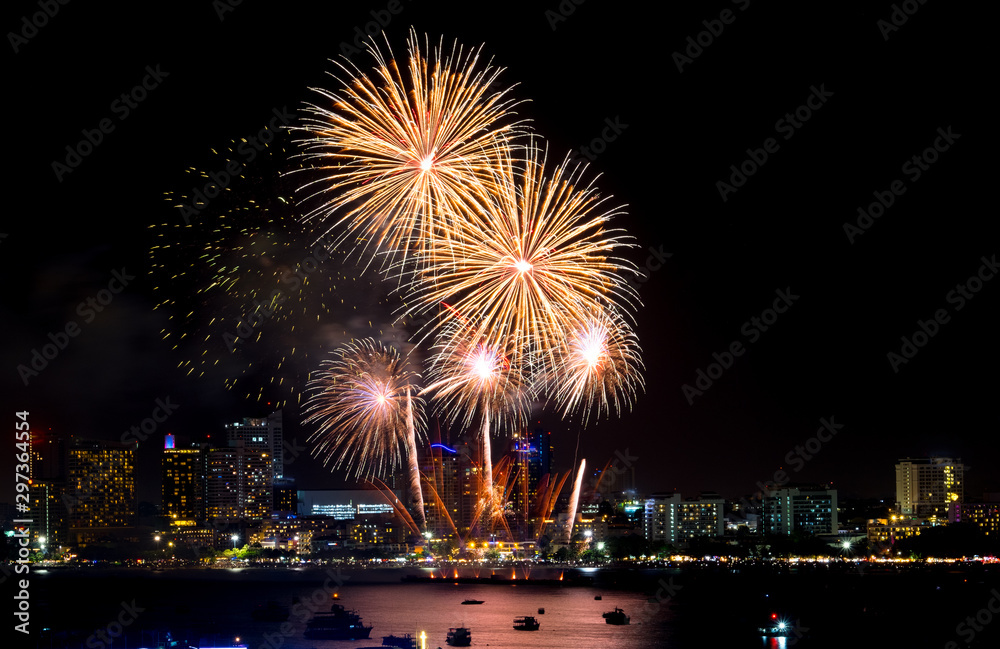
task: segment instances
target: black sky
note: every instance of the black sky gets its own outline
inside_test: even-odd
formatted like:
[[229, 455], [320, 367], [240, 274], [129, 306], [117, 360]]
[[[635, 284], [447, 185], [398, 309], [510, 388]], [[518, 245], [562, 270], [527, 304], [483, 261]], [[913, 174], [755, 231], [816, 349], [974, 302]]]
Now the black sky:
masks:
[[[641, 285], [637, 329], [644, 352], [647, 388], [632, 412], [582, 431], [578, 455], [599, 466], [620, 451], [633, 459], [640, 489], [748, 493], [784, 466], [796, 481], [831, 482], [845, 494], [893, 496], [893, 461], [904, 456], [961, 456], [968, 466], [967, 499], [1000, 488], [997, 443], [997, 320], [1000, 279], [989, 280], [961, 309], [949, 293], [1000, 252], [993, 197], [997, 173], [991, 36], [976, 9], [927, 2], [886, 38], [878, 22], [891, 20], [893, 3], [825, 3], [778, 7], [755, 0], [651, 8], [643, 3], [553, 2], [479, 5], [405, 2], [387, 26], [388, 41], [401, 54], [408, 28], [483, 48], [524, 103], [518, 110], [549, 141], [553, 158], [589, 143], [614, 122], [620, 132], [590, 164], [601, 192], [630, 207], [616, 222], [637, 238], [632, 260], [643, 267], [652, 249], [666, 257]], [[329, 61], [388, 3], [242, 3], [220, 19], [212, 5], [67, 4], [15, 52], [8, 35], [8, 204], [1, 228], [0, 252], [9, 288], [0, 304], [2, 388], [7, 415], [28, 408], [33, 426], [84, 437], [113, 439], [151, 413], [155, 399], [170, 396], [181, 406], [160, 431], [201, 438], [233, 418], [267, 413], [212, 381], [187, 378], [159, 334], [166, 314], [156, 310], [149, 269], [150, 225], [181, 218], [163, 202], [163, 192], [189, 189], [185, 167], [211, 167], [211, 149], [258, 131], [278, 108], [298, 109], [313, 86], [331, 86]], [[113, 268], [137, 277], [26, 387], [16, 369], [69, 320], [81, 321], [76, 305], [106, 287]], [[116, 128], [59, 183], [51, 165], [106, 117]], [[747, 351], [691, 404], [681, 390], [736, 340]], [[950, 320], [896, 373], [887, 357], [941, 308]], [[906, 190], [852, 244], [843, 227], [898, 179]], [[723, 202], [717, 185], [771, 137], [777, 146], [750, 178]], [[167, 75], [124, 120], [113, 109], [115, 98], [143, 80], [148, 65]], [[831, 417], [843, 428], [807, 462], [790, 464], [786, 457]], [[772, 305], [778, 290], [799, 296], [755, 342], [743, 325]], [[569, 468], [578, 432], [546, 411], [541, 420], [556, 433], [558, 469]], [[674, 52], [681, 52], [727, 10], [730, 24], [679, 71]], [[308, 487], [336, 486], [339, 482], [304, 456], [288, 471]], [[156, 442], [140, 446], [145, 481], [139, 496], [156, 500]], [[4, 27], [17, 32], [38, 5], [19, 1], [6, 6]], [[821, 90], [825, 101], [796, 129], [779, 122]], [[903, 165], [936, 141], [943, 150], [919, 175]], [[296, 427], [293, 412], [287, 435], [303, 443], [310, 431]], [[573, 13], [551, 23], [560, 6]]]

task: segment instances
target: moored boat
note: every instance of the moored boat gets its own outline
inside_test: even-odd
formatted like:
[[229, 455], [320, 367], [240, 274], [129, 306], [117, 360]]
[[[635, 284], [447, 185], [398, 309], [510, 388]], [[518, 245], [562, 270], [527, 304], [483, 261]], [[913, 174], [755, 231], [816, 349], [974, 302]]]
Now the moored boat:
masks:
[[346, 610], [342, 605], [334, 603], [331, 607], [331, 613], [318, 613], [307, 623], [307, 627], [303, 634], [307, 638], [313, 639], [344, 640], [368, 639], [373, 626], [364, 626], [360, 615], [352, 611]]
[[417, 649], [417, 641], [411, 634], [406, 634], [402, 636], [389, 635], [383, 637], [382, 641], [383, 647], [393, 647], [399, 649]]
[[461, 604], [466, 605], [476, 605], [483, 604], [484, 600], [467, 599], [467, 600], [462, 601]]
[[540, 626], [539, 622], [534, 617], [528, 616], [520, 616], [514, 619], [513, 626], [514, 630], [531, 631], [538, 630]]
[[630, 619], [622, 609], [616, 607], [612, 612], [605, 612], [603, 616], [607, 624], [620, 625], [629, 625]]
[[458, 627], [456, 628], [450, 628], [447, 635], [446, 643], [451, 646], [470, 646], [472, 639], [470, 629], [463, 627]]

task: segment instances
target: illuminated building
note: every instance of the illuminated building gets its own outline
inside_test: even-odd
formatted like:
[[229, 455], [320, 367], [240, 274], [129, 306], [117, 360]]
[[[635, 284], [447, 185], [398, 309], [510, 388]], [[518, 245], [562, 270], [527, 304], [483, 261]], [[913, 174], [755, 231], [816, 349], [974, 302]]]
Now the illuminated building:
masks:
[[136, 444], [73, 439], [67, 451], [65, 504], [68, 514], [70, 542], [82, 542], [108, 537], [133, 536], [136, 519], [135, 472], [134, 455]]
[[584, 541], [592, 543], [605, 542], [609, 537], [609, 524], [608, 517], [605, 515], [590, 517], [580, 515], [579, 520], [574, 523], [572, 533], [570, 539], [580, 538]]
[[62, 496], [65, 488], [64, 483], [45, 480], [32, 480], [29, 491], [30, 510], [32, 522], [29, 526], [31, 538], [35, 543], [41, 538], [46, 538], [46, 544], [51, 548], [67, 544], [68, 513]]
[[337, 490], [298, 490], [297, 497], [299, 506], [298, 511], [302, 516], [324, 516], [339, 520], [351, 520], [373, 514], [392, 514], [394, 511], [393, 504], [386, 499], [392, 497], [397, 505], [401, 504], [398, 495], [392, 492], [387, 493], [372, 489], [339, 489]]
[[283, 470], [283, 451], [282, 412], [278, 410], [265, 418], [244, 418], [242, 423], [226, 424], [227, 442], [243, 442], [244, 447], [268, 454], [272, 462], [271, 481], [284, 477]]
[[206, 453], [206, 516], [217, 522], [233, 522], [265, 519], [270, 517], [272, 505], [272, 462], [269, 453], [243, 445], [242, 441], [233, 441], [229, 447], [209, 449]]
[[510, 501], [521, 520], [528, 521], [531, 517], [531, 505], [536, 502], [538, 488], [543, 476], [550, 473], [552, 456], [551, 433], [538, 426], [531, 432], [516, 432], [511, 435], [509, 451], [513, 466], [516, 472], [514, 481], [511, 487]]
[[701, 537], [714, 538], [724, 535], [724, 499], [716, 494], [706, 493], [697, 498], [682, 499], [680, 493], [661, 493], [652, 495], [646, 499], [643, 523], [643, 534], [650, 543], [663, 542], [671, 544], [688, 543], [693, 539]]
[[173, 435], [168, 435], [165, 439], [165, 445], [161, 462], [162, 476], [161, 496], [162, 500], [161, 512], [169, 519], [172, 526], [193, 526], [205, 518], [205, 496], [206, 454], [204, 449], [198, 447], [184, 448], [176, 448], [173, 442]]
[[62, 438], [47, 432], [35, 430], [31, 434], [30, 458], [28, 475], [30, 480], [29, 496], [32, 522], [29, 526], [30, 534], [34, 545], [41, 538], [45, 538], [47, 547], [51, 548], [66, 544], [68, 539], [68, 514], [63, 497], [66, 488], [65, 475], [66, 448]]
[[279, 478], [274, 481], [273, 488], [273, 513], [283, 516], [293, 515], [297, 513], [297, 492], [294, 479], [290, 478]]
[[647, 541], [651, 543], [663, 542], [672, 544], [676, 542], [676, 531], [677, 506], [681, 501], [681, 495], [677, 493], [653, 493], [645, 501], [643, 524], [643, 533]]
[[402, 551], [405, 547], [402, 528], [394, 523], [391, 519], [364, 519], [349, 526], [349, 546], [359, 549], [379, 548], [388, 551]]
[[766, 492], [763, 501], [763, 528], [765, 534], [787, 535], [797, 531], [814, 535], [827, 534], [834, 534], [838, 533], [837, 492], [833, 489], [826, 489], [820, 486], [804, 486], [775, 488]]
[[988, 537], [995, 538], [1000, 535], [1000, 494], [987, 494], [983, 500], [988, 502], [968, 503], [955, 503], [952, 507], [951, 514], [949, 518], [950, 522], [960, 522], [979, 526]]
[[698, 498], [692, 498], [676, 504], [677, 512], [675, 522], [677, 529], [676, 537], [679, 542], [685, 542], [700, 537], [714, 538], [723, 536], [725, 532], [724, 505], [724, 499], [717, 494], [709, 494], [705, 493]]
[[474, 517], [479, 496], [480, 469], [472, 460], [472, 451], [468, 444], [460, 442], [451, 446], [441, 443], [432, 443], [424, 455], [421, 468], [431, 488], [425, 488], [424, 496], [427, 527], [436, 537], [445, 538], [454, 536], [453, 524], [460, 535], [465, 535], [469, 530]]
[[262, 521], [260, 525], [249, 533], [249, 541], [251, 545], [259, 543], [262, 548], [272, 548], [288, 550], [300, 555], [306, 555], [311, 553], [314, 540], [334, 532], [338, 524], [325, 516], [290, 518], [278, 520]]
[[33, 480], [58, 482], [65, 480], [65, 445], [62, 438], [45, 432], [32, 431], [29, 470], [29, 478]]
[[934, 525], [929, 521], [909, 516], [900, 516], [894, 515], [888, 518], [868, 519], [867, 537], [870, 542], [881, 544], [891, 544], [900, 539], [917, 536]]
[[964, 490], [963, 480], [964, 466], [960, 458], [956, 460], [951, 458], [934, 457], [920, 459], [904, 458], [895, 465], [896, 493], [896, 510], [902, 514], [928, 518], [933, 517], [945, 519], [952, 503], [962, 503]]

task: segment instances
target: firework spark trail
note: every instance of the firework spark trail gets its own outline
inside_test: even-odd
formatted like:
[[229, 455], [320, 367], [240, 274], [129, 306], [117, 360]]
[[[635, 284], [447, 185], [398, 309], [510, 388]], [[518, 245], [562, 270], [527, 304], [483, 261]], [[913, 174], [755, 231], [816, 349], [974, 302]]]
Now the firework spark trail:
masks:
[[[307, 401], [303, 424], [317, 424], [317, 430], [308, 439], [316, 443], [312, 450], [313, 455], [323, 457], [324, 466], [335, 458], [334, 467], [355, 471], [357, 475], [383, 473], [386, 468], [393, 469], [402, 464], [400, 444], [411, 454], [410, 467], [415, 461], [416, 438], [424, 430], [422, 400], [408, 395], [415, 388], [416, 374], [406, 369], [406, 361], [397, 351], [369, 338], [342, 347], [335, 352], [335, 358], [326, 360], [318, 374], [308, 385], [313, 392]], [[416, 414], [410, 406], [415, 399], [417, 403]]]
[[[620, 208], [607, 208], [591, 182], [584, 183], [580, 166], [571, 170], [568, 157], [548, 175], [545, 154], [534, 144], [516, 149], [525, 152], [525, 160], [515, 162], [509, 149], [497, 154], [495, 177], [486, 210], [455, 220], [448, 238], [430, 237], [421, 253], [419, 268], [401, 288], [407, 295], [408, 309], [421, 314], [446, 303], [452, 307], [440, 310], [435, 327], [442, 327], [459, 314], [476, 314], [479, 333], [514, 340], [515, 354], [552, 347], [567, 316], [580, 317], [591, 309], [632, 309], [638, 297], [622, 275], [637, 272], [633, 263], [618, 256], [621, 250], [635, 246], [623, 230], [606, 228], [611, 218], [622, 213]], [[402, 268], [399, 274], [404, 277], [409, 270]]]
[[571, 539], [573, 526], [575, 521], [581, 487], [586, 465], [586, 461], [581, 459], [580, 467], [575, 481], [574, 488], [571, 495], [569, 505], [569, 517], [567, 523], [567, 527], [565, 535], [565, 540], [568, 544]]
[[521, 368], [510, 363], [511, 345], [474, 334], [468, 322], [456, 319], [442, 330], [433, 348], [428, 373], [431, 383], [420, 394], [430, 393], [439, 410], [453, 423], [468, 427], [477, 415], [481, 417], [480, 438], [486, 502], [493, 506], [492, 459], [490, 437], [494, 423], [499, 428], [520, 426], [526, 421], [528, 407], [528, 383]]
[[406, 388], [406, 423], [407, 435], [406, 440], [409, 469], [411, 494], [414, 501], [413, 506], [418, 515], [420, 529], [426, 528], [426, 522], [417, 455], [416, 440], [416, 434], [413, 413], [413, 406], [410, 387]]
[[443, 36], [432, 52], [426, 35], [423, 48], [412, 27], [408, 40], [409, 58], [403, 75], [387, 43], [388, 58], [372, 40], [367, 45], [377, 67], [373, 74], [366, 74], [351, 62], [337, 63], [344, 78], [333, 75], [339, 90], [313, 89], [323, 100], [306, 108], [310, 116], [296, 130], [304, 132], [302, 157], [322, 176], [302, 185], [303, 202], [322, 201], [304, 217], [321, 222], [325, 233], [342, 226], [341, 242], [355, 238], [359, 254], [372, 246], [372, 252], [384, 253], [390, 264], [397, 256], [404, 261], [431, 236], [447, 235], [455, 216], [484, 202], [484, 185], [491, 181], [496, 155], [524, 130], [524, 124], [510, 121], [516, 101], [508, 96], [509, 90], [491, 90], [503, 70], [488, 64], [477, 70], [481, 48], [467, 51], [456, 42], [446, 55]]
[[628, 324], [617, 312], [606, 309], [571, 309], [562, 319], [562, 325], [551, 349], [538, 355], [535, 392], [547, 394], [565, 419], [575, 411], [582, 412], [582, 423], [586, 425], [592, 413], [598, 418], [603, 414], [610, 415], [612, 410], [619, 416], [623, 406], [630, 407], [639, 391], [644, 388], [643, 367], [637, 337]]
[[435, 504], [437, 508], [438, 513], [443, 515], [453, 535], [464, 545], [464, 541], [446, 505], [441, 498], [437, 489], [432, 480], [425, 475], [425, 481]]
[[393, 509], [400, 519], [415, 536], [421, 536], [421, 528], [417, 526], [411, 515], [407, 512], [393, 492], [384, 482], [374, 477], [367, 481], [385, 500]]
[[546, 520], [551, 517], [559, 496], [570, 474], [566, 472], [560, 480], [557, 474], [548, 475], [544, 478], [546, 482], [544, 486], [540, 486], [538, 500], [538, 526], [535, 531], [535, 537], [541, 536], [546, 524]]

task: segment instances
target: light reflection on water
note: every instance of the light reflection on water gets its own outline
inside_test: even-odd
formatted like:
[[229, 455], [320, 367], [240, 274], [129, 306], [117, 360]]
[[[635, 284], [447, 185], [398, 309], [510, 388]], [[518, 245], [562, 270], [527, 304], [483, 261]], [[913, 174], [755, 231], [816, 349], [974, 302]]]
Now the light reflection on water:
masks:
[[[472, 630], [473, 646], [518, 649], [582, 646], [612, 649], [631, 647], [641, 649], [667, 646], [666, 622], [672, 614], [668, 607], [652, 604], [640, 593], [609, 592], [587, 587], [564, 588], [526, 585], [409, 584], [405, 585], [362, 585], [344, 589], [341, 603], [361, 614], [366, 625], [373, 625], [372, 642], [317, 642], [303, 639], [300, 632], [288, 639], [287, 649], [359, 647], [365, 644], [377, 645], [383, 635], [427, 632], [429, 647], [444, 646], [448, 627], [465, 626]], [[608, 625], [601, 615], [617, 606], [632, 617], [631, 624], [622, 626]], [[512, 624], [514, 617], [532, 615], [540, 621], [540, 630], [532, 632], [514, 631]], [[464, 599], [485, 600], [483, 605], [461, 605]], [[602, 601], [593, 599], [596, 594], [602, 594]], [[536, 613], [539, 608], [545, 608], [545, 614]]]

